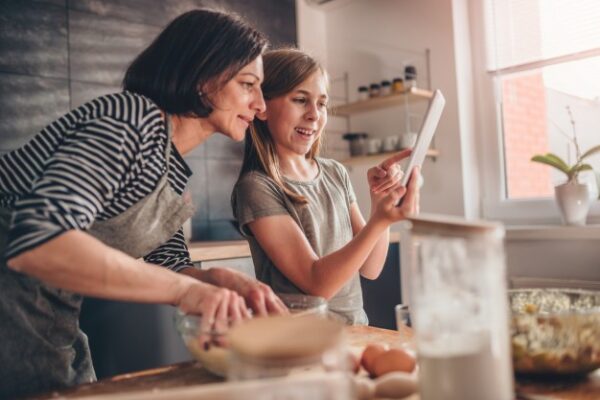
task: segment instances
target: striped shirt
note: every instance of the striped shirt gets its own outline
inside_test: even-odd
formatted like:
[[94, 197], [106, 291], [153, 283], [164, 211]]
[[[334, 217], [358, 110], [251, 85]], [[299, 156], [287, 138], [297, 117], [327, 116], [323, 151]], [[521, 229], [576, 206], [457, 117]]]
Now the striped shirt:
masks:
[[[0, 206], [14, 211], [5, 256], [10, 258], [37, 246], [71, 229], [86, 230], [97, 220], [106, 220], [120, 214], [152, 192], [156, 187], [166, 168], [165, 152], [168, 137], [160, 110], [151, 100], [138, 94], [124, 92], [96, 98], [51, 123], [22, 147], [0, 157]], [[181, 228], [170, 240], [143, 258], [148, 262], [164, 266], [177, 271], [191, 264]], [[182, 194], [192, 172], [172, 145], [168, 181], [176, 193]]]

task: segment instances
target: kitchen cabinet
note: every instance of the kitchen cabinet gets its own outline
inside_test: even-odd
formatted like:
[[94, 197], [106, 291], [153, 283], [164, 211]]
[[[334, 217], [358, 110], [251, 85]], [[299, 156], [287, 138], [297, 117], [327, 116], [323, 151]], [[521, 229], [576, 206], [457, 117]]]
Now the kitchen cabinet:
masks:
[[363, 294], [364, 309], [369, 319], [369, 325], [380, 328], [391, 329], [396, 329], [395, 314], [394, 307], [401, 302], [400, 267], [400, 245], [394, 234], [394, 238], [391, 240], [385, 264], [381, 274], [376, 280], [369, 280], [361, 277], [361, 283]]

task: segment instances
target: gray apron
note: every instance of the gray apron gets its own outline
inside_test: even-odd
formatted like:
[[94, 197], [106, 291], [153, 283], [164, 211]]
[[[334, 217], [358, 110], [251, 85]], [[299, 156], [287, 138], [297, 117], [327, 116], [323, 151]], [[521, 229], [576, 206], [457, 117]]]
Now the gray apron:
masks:
[[[51, 287], [36, 279], [9, 269], [3, 258], [0, 262], [0, 399], [28, 395], [94, 381], [95, 377], [86, 336], [79, 328], [79, 315], [83, 296], [67, 291]], [[188, 218], [193, 215], [193, 205], [188, 197], [178, 195], [168, 182], [169, 163], [171, 147], [170, 121], [167, 117], [168, 140], [165, 153], [166, 163], [165, 170], [154, 191], [121, 214], [107, 220], [94, 222], [88, 232], [106, 244], [122, 251], [135, 258], [140, 258], [170, 239]], [[5, 254], [7, 235], [10, 225], [11, 211], [0, 208], [0, 254]]]

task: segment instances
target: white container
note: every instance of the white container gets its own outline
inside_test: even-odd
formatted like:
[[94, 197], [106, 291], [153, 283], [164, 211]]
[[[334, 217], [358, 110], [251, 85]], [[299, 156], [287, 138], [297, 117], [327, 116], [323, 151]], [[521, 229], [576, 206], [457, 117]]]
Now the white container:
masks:
[[503, 246], [504, 231], [500, 225], [487, 223], [469, 223], [462, 219], [439, 216], [426, 216], [407, 220], [402, 225], [402, 264], [409, 273], [403, 273], [404, 292], [408, 289], [412, 325], [414, 329], [419, 363], [420, 393], [422, 400], [458, 400], [466, 399], [489, 400], [510, 400], [514, 398], [510, 343], [509, 338], [509, 312], [506, 285], [506, 271]]
[[382, 148], [382, 140], [378, 138], [372, 138], [367, 140], [367, 153], [370, 154], [377, 154], [381, 152]]
[[404, 133], [400, 135], [399, 145], [401, 149], [410, 148], [414, 147], [416, 143], [418, 136], [418, 134], [414, 132], [410, 132], [408, 133]]
[[396, 150], [398, 146], [399, 139], [398, 136], [388, 136], [383, 139], [383, 143], [382, 148], [384, 152], [392, 152]]
[[570, 183], [566, 183], [555, 187], [555, 193], [557, 202], [560, 209], [563, 222], [566, 225], [577, 225], [581, 226], [586, 224], [586, 220], [590, 205], [590, 198], [588, 184]]

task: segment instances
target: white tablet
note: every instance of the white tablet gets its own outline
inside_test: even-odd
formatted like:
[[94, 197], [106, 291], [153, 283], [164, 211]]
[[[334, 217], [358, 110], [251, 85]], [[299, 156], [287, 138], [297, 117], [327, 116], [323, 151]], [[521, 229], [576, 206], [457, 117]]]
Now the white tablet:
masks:
[[407, 186], [413, 169], [416, 165], [420, 167], [423, 163], [439, 121], [445, 104], [445, 99], [440, 90], [436, 90], [430, 103], [422, 125], [415, 145], [410, 156], [404, 175], [401, 182], [402, 186]]

